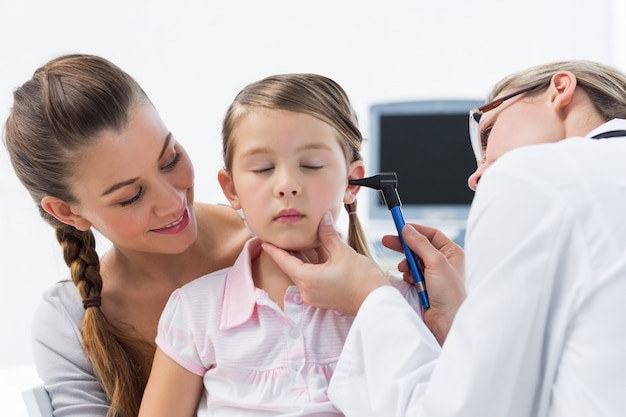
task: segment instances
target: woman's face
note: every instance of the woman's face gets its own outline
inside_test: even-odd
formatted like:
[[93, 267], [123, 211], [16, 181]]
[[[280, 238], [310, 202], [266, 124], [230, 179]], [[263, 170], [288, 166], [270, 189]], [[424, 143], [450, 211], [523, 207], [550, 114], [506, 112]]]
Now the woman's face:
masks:
[[83, 219], [85, 227], [92, 226], [119, 248], [125, 250], [159, 253], [180, 253], [191, 245], [197, 237], [197, 227], [193, 207], [193, 192], [194, 174], [191, 162], [182, 147], [168, 130], [153, 107], [148, 104], [134, 107], [130, 110], [128, 124], [120, 131], [107, 131], [101, 134], [78, 165], [76, 180], [72, 185], [72, 191], [78, 202], [70, 206], [71, 210]]
[[[550, 89], [541, 94], [532, 96], [523, 94], [504, 101], [500, 106], [483, 114], [480, 121], [479, 131], [482, 136], [488, 138], [485, 154], [485, 162], [479, 165], [477, 169], [468, 179], [468, 185], [472, 190], [476, 190], [479, 181], [485, 169], [495, 162], [500, 156], [513, 149], [524, 146], [534, 144], [559, 141], [566, 136], [563, 121], [555, 111], [554, 104], [550, 98]], [[497, 97], [502, 97], [513, 92], [511, 89], [502, 92]]]

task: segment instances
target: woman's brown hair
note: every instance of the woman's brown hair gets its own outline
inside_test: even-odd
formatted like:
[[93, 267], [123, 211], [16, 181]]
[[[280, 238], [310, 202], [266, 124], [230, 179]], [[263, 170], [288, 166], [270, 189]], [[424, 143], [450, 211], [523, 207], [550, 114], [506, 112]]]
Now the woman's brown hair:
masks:
[[126, 125], [130, 108], [141, 103], [149, 103], [148, 98], [135, 80], [109, 61], [93, 55], [65, 55], [52, 60], [36, 70], [32, 78], [14, 91], [14, 102], [5, 126], [4, 141], [14, 169], [19, 179], [29, 192], [44, 219], [56, 230], [56, 237], [62, 248], [64, 258], [71, 271], [71, 278], [83, 300], [85, 314], [82, 323], [82, 338], [83, 348], [95, 371], [111, 404], [108, 415], [131, 417], [137, 414], [149, 372], [154, 350], [148, 343], [136, 339], [131, 332], [109, 322], [99, 307], [102, 287], [99, 258], [95, 246], [95, 238], [91, 230], [81, 231], [59, 221], [42, 208], [41, 201], [44, 196], [53, 196], [69, 204], [77, 202], [70, 189], [76, 166], [81, 157], [94, 143], [99, 134], [105, 131], [120, 131]]

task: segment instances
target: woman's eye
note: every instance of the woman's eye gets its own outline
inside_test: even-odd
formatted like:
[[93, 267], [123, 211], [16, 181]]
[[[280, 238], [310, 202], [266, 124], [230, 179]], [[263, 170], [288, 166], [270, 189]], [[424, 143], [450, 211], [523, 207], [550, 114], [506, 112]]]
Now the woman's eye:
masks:
[[127, 200], [123, 201], [119, 203], [122, 207], [125, 207], [131, 205], [136, 202], [140, 199], [143, 193], [143, 187], [140, 187], [140, 188], [137, 194], [134, 195], [134, 196]]
[[163, 167], [162, 166], [162, 170], [166, 170], [165, 171], [173, 169], [178, 163], [182, 157], [182, 154], [178, 152], [176, 152], [172, 161]]

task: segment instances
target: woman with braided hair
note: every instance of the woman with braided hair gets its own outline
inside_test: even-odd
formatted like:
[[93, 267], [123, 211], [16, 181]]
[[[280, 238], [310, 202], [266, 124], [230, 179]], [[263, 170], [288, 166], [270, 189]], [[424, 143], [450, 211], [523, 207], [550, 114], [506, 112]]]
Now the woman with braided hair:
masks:
[[[131, 417], [137, 414], [154, 354], [157, 323], [164, 305], [173, 290], [198, 277], [231, 265], [250, 236], [241, 217], [231, 207], [194, 203], [194, 172], [189, 158], [173, 133], [168, 130], [145, 93], [134, 79], [109, 61], [93, 55], [66, 55], [54, 59], [37, 69], [32, 78], [14, 91], [14, 102], [4, 130], [4, 141], [17, 176], [28, 190], [45, 220], [53, 226], [71, 274], [71, 281], [57, 282], [44, 296], [33, 325], [35, 365], [50, 395], [55, 416], [116, 416]], [[113, 246], [99, 259], [92, 230], [98, 230]]]

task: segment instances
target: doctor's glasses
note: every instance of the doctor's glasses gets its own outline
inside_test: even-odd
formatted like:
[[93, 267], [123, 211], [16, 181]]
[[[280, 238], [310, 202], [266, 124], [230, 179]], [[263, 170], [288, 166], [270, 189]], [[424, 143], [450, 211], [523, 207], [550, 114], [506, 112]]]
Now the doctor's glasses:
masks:
[[498, 107], [507, 100], [509, 99], [537, 88], [539, 86], [535, 85], [515, 92], [497, 99], [491, 102], [471, 110], [469, 114], [469, 128], [470, 140], [473, 151], [477, 161], [478, 166], [482, 165], [485, 161], [486, 156], [485, 155], [487, 144], [487, 136], [480, 133], [479, 123], [482, 116], [485, 112], [492, 110]]

